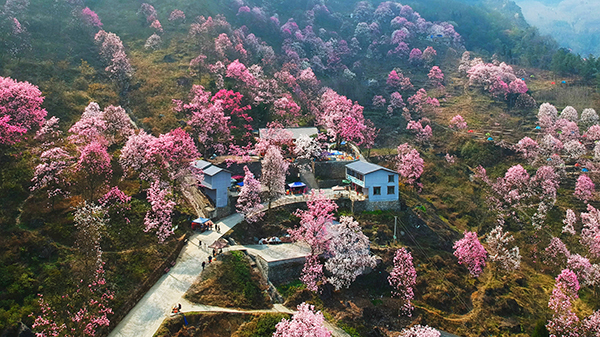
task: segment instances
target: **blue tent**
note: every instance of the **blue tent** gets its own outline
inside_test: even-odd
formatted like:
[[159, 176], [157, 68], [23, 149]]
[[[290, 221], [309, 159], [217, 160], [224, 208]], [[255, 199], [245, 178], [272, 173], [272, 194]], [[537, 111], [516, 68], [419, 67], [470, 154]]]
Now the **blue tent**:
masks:
[[196, 223], [203, 224], [209, 221], [211, 219], [200, 217], [196, 219], [191, 222]]
[[242, 182], [237, 183], [238, 186], [244, 186], [243, 180]]
[[300, 182], [294, 182], [287, 185], [291, 188], [304, 187], [307, 186], [304, 183]]

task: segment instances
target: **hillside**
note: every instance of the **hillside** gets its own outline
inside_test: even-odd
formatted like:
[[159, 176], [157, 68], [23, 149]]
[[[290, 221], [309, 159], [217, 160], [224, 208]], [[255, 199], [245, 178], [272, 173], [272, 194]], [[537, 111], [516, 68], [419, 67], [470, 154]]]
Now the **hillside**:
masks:
[[[247, 220], [225, 236], [249, 245], [263, 236], [291, 237], [312, 247], [301, 280], [277, 286], [289, 309], [307, 301], [323, 314], [305, 313], [316, 322], [326, 321], [356, 336], [397, 336], [418, 323], [461, 336], [566, 336], [569, 329], [587, 337], [599, 333], [600, 205], [595, 188], [600, 167], [600, 94], [597, 89], [600, 62], [560, 50], [524, 22], [512, 2], [426, 1], [391, 2], [303, 1], [201, 1], [171, 0], [158, 2], [7, 0], [0, 13], [0, 335], [14, 336], [21, 324], [46, 335], [106, 335], [138, 299], [171, 267], [192, 231], [188, 223], [201, 213], [184, 195], [202, 184], [206, 175], [194, 165], [196, 159], [213, 160], [244, 176], [240, 212]], [[259, 200], [267, 204], [283, 195], [303, 162], [324, 161], [333, 149], [351, 152], [348, 143], [356, 145], [366, 159], [400, 174], [387, 193], [399, 191], [400, 201], [395, 209], [355, 212], [351, 199], [330, 200], [314, 193], [301, 206], [273, 208], [255, 223], [250, 216]], [[229, 318], [239, 333], [262, 329], [254, 315], [194, 315], [194, 322], [224, 325]], [[251, 293], [261, 303], [245, 307], [269, 308], [262, 284], [250, 289], [239, 282], [227, 292]], [[317, 126], [321, 135], [293, 140], [284, 127]], [[241, 262], [228, 275], [257, 279], [253, 265], [234, 254]], [[280, 316], [266, 317], [264, 331], [273, 331]], [[183, 336], [179, 319], [165, 329]], [[266, 127], [269, 138], [256, 139], [257, 129]], [[210, 269], [213, 276], [225, 273], [217, 264]], [[394, 218], [399, 219], [398, 241], [394, 237]], [[197, 288], [213, 288], [214, 277]], [[345, 264], [342, 254], [352, 254], [353, 263]], [[315, 225], [315, 235], [301, 228]], [[210, 305], [223, 301], [220, 292]]]

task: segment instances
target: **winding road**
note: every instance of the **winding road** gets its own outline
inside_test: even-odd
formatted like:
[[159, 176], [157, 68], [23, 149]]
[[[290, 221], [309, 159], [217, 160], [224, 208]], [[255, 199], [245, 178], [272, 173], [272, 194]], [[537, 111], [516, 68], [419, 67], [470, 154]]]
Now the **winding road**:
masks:
[[[215, 307], [198, 304], [193, 304], [183, 298], [184, 295], [202, 271], [202, 262], [207, 261], [210, 249], [208, 247], [243, 220], [242, 216], [236, 213], [219, 220], [216, 224], [220, 226], [220, 232], [212, 231], [207, 231], [203, 233], [196, 233], [189, 237], [188, 243], [182, 250], [173, 267], [164, 275], [158, 281], [143, 297], [138, 303], [112, 331], [108, 337], [152, 337], [167, 316], [168, 318], [173, 305], [182, 303], [182, 311], [208, 311], [231, 312], [244, 312], [236, 309]], [[294, 196], [285, 196], [273, 202], [272, 207], [306, 201], [306, 196], [298, 195]], [[280, 312], [293, 313], [293, 311], [277, 304], [271, 309], [262, 311], [267, 312]], [[336, 330], [334, 336], [348, 336]], [[326, 194], [333, 197], [333, 191], [324, 190]], [[332, 332], [334, 327], [330, 326]]]

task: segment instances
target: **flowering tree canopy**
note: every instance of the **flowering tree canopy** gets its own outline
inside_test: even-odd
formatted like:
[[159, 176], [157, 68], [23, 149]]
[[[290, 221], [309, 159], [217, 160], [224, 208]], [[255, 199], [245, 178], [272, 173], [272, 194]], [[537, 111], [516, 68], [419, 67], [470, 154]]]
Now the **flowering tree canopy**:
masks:
[[388, 282], [394, 289], [393, 295], [401, 298], [404, 302], [401, 309], [407, 316], [411, 317], [414, 308], [411, 303], [414, 297], [414, 293], [413, 288], [416, 284], [416, 280], [417, 274], [413, 262], [412, 254], [403, 247], [396, 251], [393, 261], [394, 262], [394, 266], [388, 278]]
[[332, 274], [327, 280], [338, 290], [344, 287], [349, 287], [351, 283], [355, 280], [357, 276], [361, 275], [366, 268], [374, 268], [376, 264], [374, 257], [370, 255], [370, 244], [369, 240], [363, 233], [358, 223], [352, 217], [342, 216], [339, 224], [331, 226], [331, 236], [329, 252], [332, 255], [325, 264], [325, 268]]
[[245, 174], [242, 187], [237, 201], [236, 208], [238, 212], [243, 215], [246, 221], [251, 222], [257, 222], [264, 214], [261, 210], [263, 207], [260, 196], [261, 186], [259, 181], [254, 178], [254, 174], [250, 171], [248, 167], [244, 165], [244, 170]]
[[284, 319], [276, 325], [276, 330], [272, 337], [331, 337], [331, 333], [324, 325], [325, 321], [323, 315], [320, 311], [314, 313], [314, 306], [306, 303], [303, 303], [297, 306], [298, 311], [294, 314], [290, 320]]
[[8, 77], [0, 77], [0, 144], [10, 145], [20, 141], [23, 135], [31, 129], [38, 128], [44, 124], [47, 113], [41, 106], [44, 99], [41, 92], [38, 87], [26, 82], [19, 82]]
[[514, 237], [508, 233], [505, 233], [501, 225], [496, 227], [488, 234], [486, 242], [488, 246], [489, 257], [490, 261], [495, 262], [504, 270], [511, 271], [518, 269], [521, 262], [521, 256], [518, 247], [508, 248], [508, 244], [512, 241], [514, 241]]
[[266, 189], [267, 197], [269, 201], [269, 209], [270, 209], [272, 201], [285, 193], [285, 180], [289, 164], [284, 159], [279, 148], [274, 146], [270, 146], [267, 151], [262, 161], [261, 185]]
[[469, 270], [470, 274], [474, 277], [479, 277], [482, 273], [486, 263], [487, 253], [485, 249], [479, 241], [476, 232], [469, 232], [465, 231], [463, 239], [456, 241], [453, 247], [454, 251], [454, 255], [458, 258], [460, 264], [465, 264]]
[[398, 172], [405, 180], [409, 184], [414, 184], [423, 172], [424, 168], [424, 161], [420, 158], [420, 154], [417, 150], [412, 148], [407, 144], [403, 144], [398, 147], [398, 154], [396, 158], [396, 161]]

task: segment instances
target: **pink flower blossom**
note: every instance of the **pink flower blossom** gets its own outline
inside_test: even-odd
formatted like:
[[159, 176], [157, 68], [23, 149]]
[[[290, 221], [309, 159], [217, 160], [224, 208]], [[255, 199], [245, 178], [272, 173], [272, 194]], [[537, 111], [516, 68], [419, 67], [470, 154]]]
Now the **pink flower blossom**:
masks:
[[417, 274], [413, 262], [412, 254], [403, 247], [396, 251], [393, 261], [394, 265], [393, 269], [388, 277], [389, 284], [394, 288], [393, 295], [401, 298], [404, 302], [402, 305], [401, 309], [408, 317], [412, 317], [412, 312], [414, 308], [411, 303], [414, 297], [414, 292], [413, 288], [415, 287]]
[[456, 241], [453, 247], [454, 251], [454, 255], [458, 258], [459, 264], [465, 264], [473, 277], [478, 277], [481, 275], [486, 264], [487, 254], [485, 249], [479, 241], [476, 232], [469, 232], [465, 231], [463, 239]]

